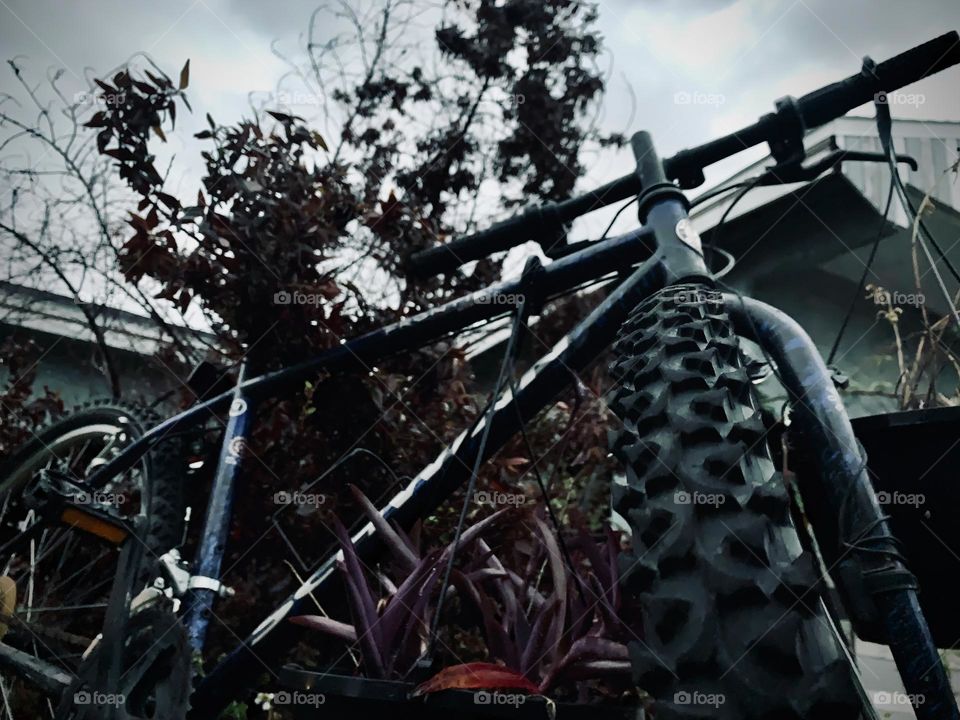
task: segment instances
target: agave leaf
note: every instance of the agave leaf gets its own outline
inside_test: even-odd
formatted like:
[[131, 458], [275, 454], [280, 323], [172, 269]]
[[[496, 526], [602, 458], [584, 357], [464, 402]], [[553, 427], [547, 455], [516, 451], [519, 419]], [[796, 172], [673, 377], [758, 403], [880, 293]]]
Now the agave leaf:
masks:
[[583, 551], [590, 563], [591, 569], [599, 581], [602, 588], [606, 589], [610, 587], [611, 583], [610, 569], [608, 563], [608, 559], [606, 555], [606, 547], [604, 547], [602, 552], [600, 547], [588, 535], [585, 530], [581, 529], [578, 547]]
[[520, 668], [520, 654], [519, 647], [511, 638], [506, 627], [499, 620], [500, 611], [490, 597], [479, 589], [480, 598], [479, 607], [483, 622], [488, 649], [493, 657], [501, 659], [509, 668]]
[[[629, 671], [629, 655], [626, 645], [613, 641], [593, 636], [587, 636], [575, 641], [561, 661], [556, 664], [544, 678], [540, 686], [542, 691], [550, 688], [560, 677], [565, 676], [575, 667], [583, 669], [590, 668], [592, 663], [602, 662], [611, 663], [624, 663]], [[593, 666], [595, 670], [601, 666]]]
[[418, 696], [450, 689], [516, 689], [535, 694], [539, 692], [537, 687], [521, 674], [499, 665], [481, 662], [453, 666], [445, 668], [415, 689], [411, 695]]
[[[529, 633], [529, 628], [523, 611], [520, 607], [512, 584], [504, 579], [493, 583], [498, 592], [504, 610], [501, 622], [502, 629], [506, 632], [513, 630], [513, 636], [516, 647], [524, 647]], [[495, 568], [506, 572], [499, 560], [493, 553], [485, 541], [481, 539], [478, 543], [478, 546], [487, 557], [487, 561]], [[517, 657], [513, 665], [519, 666], [519, 657]]]
[[348, 486], [353, 496], [384, 542], [386, 546], [401, 565], [404, 571], [410, 572], [416, 568], [419, 559], [404, 540], [400, 536], [392, 526], [359, 488], [351, 484]]
[[[421, 555], [418, 548], [419, 543], [409, 534], [402, 529], [396, 522], [391, 520], [389, 522], [391, 526], [404, 543], [418, 559]], [[415, 527], [419, 528], [419, 521]]]
[[333, 619], [325, 616], [311, 615], [302, 615], [289, 618], [292, 623], [316, 630], [352, 643], [357, 641], [356, 629], [351, 625]]
[[382, 588], [388, 596], [393, 596], [398, 590], [398, 589], [394, 582], [385, 573], [378, 570], [376, 574], [378, 580]]
[[563, 630], [566, 619], [566, 604], [568, 588], [567, 576], [568, 570], [561, 554], [558, 542], [551, 529], [538, 517], [534, 516], [534, 520], [540, 532], [548, 552], [548, 556], [554, 588], [553, 593], [559, 601], [556, 618], [550, 624], [546, 643], [553, 661], [559, 656], [560, 650], [559, 645], [563, 637]]
[[[581, 599], [580, 593], [570, 590], [568, 597], [569, 616], [572, 621], [567, 629], [567, 637], [575, 640], [587, 634], [592, 628], [596, 614], [596, 606], [604, 604], [597, 600], [599, 593], [592, 590], [585, 594], [587, 602]], [[592, 575], [587, 579], [596, 585], [596, 580]]]
[[488, 567], [482, 569], [473, 571], [468, 574], [469, 579], [473, 582], [476, 582], [491, 579], [501, 580], [509, 577], [506, 571], [494, 568]]
[[341, 545], [344, 558], [340, 564], [345, 576], [348, 592], [352, 599], [351, 607], [355, 616], [354, 621], [362, 654], [370, 676], [375, 677], [383, 677], [385, 673], [382, 655], [380, 649], [383, 645], [375, 603], [360, 562], [347, 531], [335, 516], [331, 525]]
[[432, 569], [424, 583], [421, 591], [409, 613], [407, 622], [400, 628], [403, 632], [395, 651], [391, 658], [391, 669], [402, 668], [404, 672], [410, 669], [416, 662], [420, 655], [420, 639], [422, 634], [426, 632], [427, 626], [426, 616], [429, 602], [433, 593], [433, 589], [440, 575], [440, 566], [436, 565]]
[[479, 608], [481, 604], [480, 592], [473, 580], [469, 575], [454, 568], [451, 574], [451, 581], [458, 593], [462, 596], [471, 600], [475, 606]]
[[564, 605], [560, 597], [554, 597], [545, 610], [539, 613], [532, 627], [529, 640], [522, 654], [520, 667], [524, 675], [529, 676], [534, 672], [537, 666], [549, 656], [554, 655], [553, 646], [547, 644], [552, 637], [552, 631], [557, 622], [560, 609]]
[[463, 531], [455, 548], [452, 542], [444, 551], [444, 555], [442, 561], [446, 562], [448, 554], [457, 552], [470, 545], [478, 539], [484, 531], [502, 519], [504, 515], [511, 512], [513, 508], [505, 508], [494, 513], [475, 523]]
[[391, 648], [404, 627], [411, 621], [411, 612], [419, 597], [424, 593], [425, 585], [431, 574], [438, 566], [440, 555], [440, 551], [434, 551], [418, 563], [418, 567], [402, 582], [396, 593], [390, 600], [380, 620], [380, 624], [384, 647]]
[[601, 635], [620, 635], [624, 629], [620, 618], [617, 612], [607, 598], [602, 597], [602, 594], [607, 591], [599, 585], [599, 580], [595, 577], [590, 578], [596, 589], [596, 593], [600, 599], [596, 604], [601, 617]]

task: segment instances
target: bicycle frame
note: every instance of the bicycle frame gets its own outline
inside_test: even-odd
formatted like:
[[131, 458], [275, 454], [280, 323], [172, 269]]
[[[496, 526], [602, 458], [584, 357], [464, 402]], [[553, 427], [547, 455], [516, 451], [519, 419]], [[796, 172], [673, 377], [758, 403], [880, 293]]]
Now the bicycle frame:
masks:
[[[390, 355], [422, 346], [510, 312], [496, 300], [503, 295], [524, 295], [535, 305], [596, 279], [618, 272], [620, 280], [605, 299], [521, 378], [516, 395], [506, 390], [492, 409], [461, 435], [385, 506], [381, 514], [405, 527], [431, 512], [468, 478], [483, 446], [482, 461], [495, 453], [522, 424], [531, 420], [611, 345], [630, 311], [649, 295], [681, 281], [711, 282], [697, 237], [687, 218], [687, 204], [680, 190], [666, 182], [648, 136], [640, 142], [649, 146], [642, 155], [635, 146], [644, 193], [639, 202], [643, 228], [574, 253], [513, 281], [502, 283], [344, 343], [292, 368], [248, 380], [242, 371], [233, 390], [197, 405], [155, 427], [88, 478], [92, 487], [100, 487], [137, 462], [162, 437], [204, 421], [210, 413], [228, 410], [229, 419], [222, 442], [193, 578], [186, 599], [186, 621], [194, 649], [202, 649], [212, 603], [220, 587], [219, 573], [246, 433], [258, 399], [284, 388], [294, 387], [321, 371], [332, 372], [356, 368], [365, 369]], [[819, 463], [837, 496], [845, 500], [852, 491], [858, 517], [882, 524], [882, 518], [853, 441], [852, 431], [830, 378], [803, 331], [751, 306], [761, 317], [760, 328], [751, 320], [745, 304], [730, 311], [738, 331], [770, 347], [801, 406], [814, 408], [798, 414], [798, 421], [825, 443]], [[299, 632], [287, 619], [306, 611], [313, 595], [323, 595], [331, 586], [340, 552], [329, 555], [290, 597], [200, 681], [193, 696], [191, 718], [215, 717], [233, 698], [234, 688], [247, 688], [296, 641]], [[893, 588], [882, 607], [891, 644], [908, 692], [926, 693], [927, 703], [919, 717], [957, 717], [949, 686], [916, 600], [916, 590]], [[369, 523], [352, 537], [360, 558], [372, 558], [379, 549], [379, 537]], [[6, 667], [16, 667], [16, 658], [0, 656]], [[488, 421], [488, 442], [479, 442]]]

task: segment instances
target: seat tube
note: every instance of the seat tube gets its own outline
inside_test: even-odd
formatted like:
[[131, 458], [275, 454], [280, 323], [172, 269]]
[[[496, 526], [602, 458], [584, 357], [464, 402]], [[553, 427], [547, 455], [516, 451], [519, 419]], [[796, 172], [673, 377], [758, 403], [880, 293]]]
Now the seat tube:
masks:
[[241, 470], [254, 408], [252, 401], [241, 388], [246, 377], [247, 366], [245, 360], [240, 367], [221, 447], [213, 486], [210, 494], [195, 565], [192, 571], [185, 600], [188, 635], [191, 646], [197, 652], [202, 651], [214, 600], [225, 593], [220, 574], [231, 522], [235, 484]]

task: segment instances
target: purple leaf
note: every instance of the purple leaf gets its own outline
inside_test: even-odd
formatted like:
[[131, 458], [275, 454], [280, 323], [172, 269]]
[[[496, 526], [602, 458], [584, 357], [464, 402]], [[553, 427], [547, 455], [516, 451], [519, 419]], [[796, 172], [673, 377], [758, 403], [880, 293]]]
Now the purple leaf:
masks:
[[431, 597], [433, 589], [440, 575], [440, 566], [435, 566], [425, 581], [421, 592], [409, 613], [409, 620], [403, 628], [403, 634], [391, 659], [391, 667], [396, 668], [402, 664], [404, 672], [409, 670], [415, 663], [419, 655], [419, 642], [422, 630], [426, 630], [426, 624], [425, 617], [428, 603]]
[[452, 552], [458, 552], [465, 547], [469, 546], [481, 536], [484, 531], [497, 522], [507, 513], [511, 512], [512, 508], [506, 508], [494, 513], [464, 530], [459, 539], [455, 547], [451, 544], [444, 551], [444, 555], [441, 561], [446, 562], [448, 555]]
[[610, 569], [608, 563], [606, 552], [601, 552], [601, 548], [597, 544], [587, 533], [585, 530], [581, 529], [579, 535], [579, 541], [577, 545], [584, 553], [589, 561], [593, 573], [597, 578], [603, 588], [609, 588], [611, 583]]
[[508, 575], [504, 569], [488, 568], [477, 570], [469, 573], [468, 576], [471, 581], [477, 582], [489, 579], [494, 579], [498, 580], [507, 579]]
[[434, 551], [418, 563], [418, 567], [401, 584], [396, 593], [389, 601], [380, 621], [382, 636], [385, 647], [389, 648], [393, 646], [398, 635], [402, 633], [404, 627], [411, 621], [410, 612], [423, 592], [425, 583], [438, 565], [440, 555], [439, 551]]
[[573, 666], [588, 667], [589, 663], [604, 662], [624, 663], [629, 673], [629, 655], [626, 645], [602, 638], [588, 636], [575, 641], [570, 649], [560, 662], [554, 666], [541, 683], [541, 689], [545, 690], [550, 687]]
[[349, 488], [351, 493], [373, 525], [388, 549], [400, 563], [403, 569], [408, 572], [414, 570], [420, 560], [407, 544], [359, 488], [350, 483]]
[[550, 652], [551, 658], [555, 660], [561, 651], [559, 645], [562, 639], [564, 625], [566, 617], [566, 601], [568, 588], [567, 579], [567, 568], [565, 564], [556, 538], [551, 529], [538, 517], [534, 516], [534, 520], [541, 534], [548, 553], [548, 557], [554, 588], [554, 593], [560, 603], [555, 621], [550, 624], [549, 636], [545, 639]]
[[563, 601], [558, 597], [554, 597], [550, 602], [547, 608], [537, 616], [530, 633], [530, 637], [521, 657], [521, 669], [524, 675], [531, 676], [534, 672], [537, 666], [549, 656], [554, 654], [554, 647], [548, 644], [552, 635], [551, 630], [557, 623], [560, 610], [563, 606]]
[[373, 677], [384, 677], [383, 659], [380, 650], [382, 643], [375, 603], [360, 562], [347, 531], [335, 516], [332, 524], [335, 533], [342, 547], [344, 559], [341, 564], [346, 578], [348, 591], [353, 599], [351, 605], [355, 615], [355, 625], [362, 654], [368, 669], [368, 674]]
[[325, 616], [311, 615], [304, 615], [289, 618], [292, 623], [316, 630], [352, 643], [357, 641], [357, 635], [354, 626], [333, 619]]
[[488, 595], [480, 590], [480, 602], [479, 606], [484, 625], [485, 634], [488, 648], [492, 655], [502, 660], [508, 666], [516, 669], [520, 667], [520, 660], [518, 646], [511, 639], [503, 625], [498, 620], [498, 609]]

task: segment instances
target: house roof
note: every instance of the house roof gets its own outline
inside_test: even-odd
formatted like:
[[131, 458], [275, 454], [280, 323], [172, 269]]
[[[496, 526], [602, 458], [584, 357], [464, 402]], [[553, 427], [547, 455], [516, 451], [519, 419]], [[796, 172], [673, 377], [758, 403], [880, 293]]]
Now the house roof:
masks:
[[[954, 208], [960, 208], [960, 184], [951, 181], [947, 171], [958, 160], [960, 144], [960, 122], [909, 120], [895, 120], [891, 132], [896, 153], [913, 156], [919, 164], [916, 171], [900, 166], [905, 183], [923, 191], [934, 190], [933, 197]], [[804, 143], [808, 158], [813, 162], [835, 148], [873, 152], [882, 152], [874, 119], [861, 117], [843, 117], [807, 133]], [[867, 199], [882, 213], [890, 180], [889, 170], [883, 163], [845, 163], [840, 172]], [[792, 194], [809, 183], [793, 183], [785, 185], [755, 188], [742, 198], [728, 216], [729, 222], [777, 199]], [[731, 197], [722, 195], [705, 203], [690, 215], [701, 232], [713, 227], [719, 220]], [[754, 177], [773, 164], [772, 158], [767, 156], [746, 166], [723, 181], [704, 190], [704, 194], [723, 186]], [[903, 209], [896, 205], [891, 209], [890, 220], [905, 227], [907, 222]]]
[[[85, 342], [93, 343], [95, 339], [80, 305], [71, 297], [0, 280], [0, 325], [22, 328]], [[156, 323], [150, 318], [131, 312], [103, 305], [95, 304], [94, 308], [108, 347], [149, 356], [159, 348], [162, 339]], [[197, 331], [189, 331], [186, 338], [188, 342], [196, 340]], [[216, 341], [211, 334], [199, 333], [209, 343]]]

